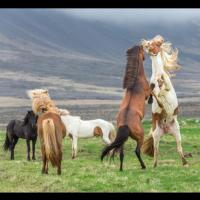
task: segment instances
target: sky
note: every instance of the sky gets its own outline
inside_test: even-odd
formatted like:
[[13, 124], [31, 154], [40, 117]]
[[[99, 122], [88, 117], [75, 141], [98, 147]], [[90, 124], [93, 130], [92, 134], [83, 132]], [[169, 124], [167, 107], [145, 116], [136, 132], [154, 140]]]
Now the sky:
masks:
[[147, 9], [143, 9], [139, 8], [141, 9], [63, 9], [62, 11], [71, 15], [89, 20], [110, 21], [108, 22], [119, 23], [123, 23], [127, 24], [135, 22], [148, 23], [146, 22], [172, 23], [189, 22], [194, 19], [200, 19], [200, 9]]

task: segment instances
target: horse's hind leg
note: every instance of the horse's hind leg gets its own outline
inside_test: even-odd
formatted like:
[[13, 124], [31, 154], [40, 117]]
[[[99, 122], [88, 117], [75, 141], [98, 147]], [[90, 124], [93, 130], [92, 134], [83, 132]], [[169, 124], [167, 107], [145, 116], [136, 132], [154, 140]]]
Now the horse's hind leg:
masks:
[[28, 139], [26, 139], [27, 149], [27, 160], [30, 161], [30, 140]]
[[73, 160], [76, 156], [77, 158], [77, 139], [78, 141], [77, 137], [73, 136], [72, 141], [72, 158]]
[[59, 166], [57, 168], [57, 174], [60, 175], [61, 175], [61, 164], [62, 156], [62, 152], [60, 158], [59, 162]]
[[36, 140], [38, 139], [33, 139], [32, 142], [32, 160], [36, 160], [35, 157], [35, 148]]
[[123, 144], [120, 148], [120, 171], [123, 171], [123, 165], [124, 153]]
[[142, 140], [138, 141], [137, 142], [137, 147], [136, 145], [135, 153], [141, 165], [142, 169], [146, 169], [146, 167], [141, 157], [140, 152], [141, 147], [143, 142]]
[[152, 134], [154, 142], [154, 162], [153, 166], [154, 168], [157, 167], [157, 163], [159, 150], [159, 145], [160, 139], [163, 134], [163, 130], [159, 128], [158, 123], [157, 126], [153, 133]]
[[181, 140], [180, 127], [178, 122], [176, 118], [173, 126], [172, 129], [172, 131], [171, 131], [174, 136], [176, 140], [177, 145], [177, 149], [182, 161], [182, 164], [185, 165], [187, 164], [187, 162], [184, 156], [181, 143]]

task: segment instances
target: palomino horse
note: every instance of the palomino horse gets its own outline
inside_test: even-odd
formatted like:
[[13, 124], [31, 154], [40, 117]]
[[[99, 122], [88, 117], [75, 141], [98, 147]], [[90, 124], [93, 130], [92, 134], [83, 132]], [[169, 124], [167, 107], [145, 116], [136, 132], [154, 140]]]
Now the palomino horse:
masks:
[[148, 82], [146, 78], [143, 65], [144, 55], [144, 51], [142, 46], [135, 46], [132, 48], [128, 49], [127, 53], [128, 59], [127, 58], [126, 72], [124, 78], [123, 88], [126, 89], [124, 97], [120, 106], [120, 109], [118, 113], [117, 120], [117, 124], [118, 128], [117, 135], [113, 143], [112, 143], [104, 149], [101, 156], [101, 160], [103, 160], [104, 156], [107, 155], [110, 150], [114, 149], [114, 152], [119, 149], [120, 153], [120, 171], [124, 170], [123, 169], [123, 158], [124, 160], [123, 145], [130, 135], [132, 139], [136, 140], [137, 144], [135, 151], [137, 157], [141, 165], [142, 169], [145, 169], [146, 167], [140, 155], [140, 149], [143, 143], [144, 136], [144, 132], [141, 120], [143, 119], [145, 110], [145, 100], [150, 96], [150, 90]]
[[109, 144], [114, 141], [116, 134], [115, 128], [114, 127], [112, 123], [106, 121], [101, 119], [89, 120], [83, 120], [78, 116], [71, 116], [68, 110], [60, 109], [59, 109], [62, 121], [65, 125], [67, 130], [67, 134], [72, 140], [72, 159], [74, 159], [77, 155], [77, 144], [78, 138], [90, 138], [96, 136], [101, 136], [105, 144]]
[[66, 134], [66, 130], [65, 125], [64, 125], [58, 112], [58, 108], [56, 107], [54, 102], [51, 99], [48, 94], [48, 91], [42, 90], [30, 90], [32, 91], [28, 91], [28, 95], [32, 100], [32, 106], [34, 111], [39, 114], [37, 125], [37, 129], [40, 140], [42, 156], [43, 162], [42, 173], [48, 174], [48, 162], [50, 161], [53, 167], [57, 166], [57, 174], [61, 174], [61, 170], [62, 150], [62, 140], [65, 136]]
[[154, 167], [156, 167], [157, 163], [160, 137], [167, 133], [171, 133], [175, 137], [177, 144], [177, 148], [180, 156], [182, 160], [182, 164], [185, 165], [187, 162], [184, 157], [181, 142], [181, 137], [179, 124], [177, 119], [178, 109], [178, 102], [176, 94], [173, 86], [170, 80], [171, 72], [173, 72], [180, 67], [177, 63], [178, 50], [174, 51], [173, 50], [170, 42], [164, 42], [163, 36], [158, 36], [148, 41], [143, 39], [142, 44], [147, 53], [149, 54], [152, 61], [152, 74], [150, 83], [153, 91], [152, 118], [152, 127], [149, 134], [149, 138], [145, 141], [141, 151], [151, 156], [154, 156]]

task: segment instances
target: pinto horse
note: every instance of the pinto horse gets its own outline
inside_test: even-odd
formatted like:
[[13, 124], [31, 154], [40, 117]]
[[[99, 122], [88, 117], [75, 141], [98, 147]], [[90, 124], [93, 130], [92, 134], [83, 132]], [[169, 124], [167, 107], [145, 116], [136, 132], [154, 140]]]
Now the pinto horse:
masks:
[[152, 67], [151, 86], [153, 98], [152, 111], [152, 127], [150, 131], [149, 136], [145, 141], [142, 147], [142, 151], [148, 155], [154, 157], [154, 162], [153, 166], [156, 167], [157, 165], [159, 145], [160, 140], [163, 135], [169, 133], [175, 137], [177, 145], [177, 149], [183, 164], [184, 165], [188, 164], [184, 156], [181, 143], [181, 138], [180, 127], [177, 119], [178, 109], [178, 100], [173, 86], [170, 79], [172, 73], [181, 67], [177, 64], [178, 54], [178, 50], [174, 51], [170, 42], [165, 42], [162, 36], [159, 35], [150, 40], [143, 40], [142, 45], [147, 53], [149, 54], [152, 61]]
[[62, 122], [64, 123], [67, 130], [67, 134], [72, 140], [72, 159], [73, 159], [78, 156], [77, 155], [78, 147], [77, 149], [78, 138], [90, 138], [96, 136], [101, 136], [103, 140], [106, 145], [110, 144], [114, 139], [116, 135], [116, 132], [113, 124], [109, 122], [102, 119], [88, 120], [83, 120], [78, 116], [74, 116], [70, 115], [69, 111], [64, 109], [59, 109], [60, 114]]
[[105, 147], [103, 151], [101, 157], [101, 161], [113, 148], [113, 152], [120, 151], [120, 171], [124, 170], [123, 169], [123, 161], [124, 157], [123, 146], [129, 135], [132, 139], [136, 140], [137, 144], [135, 151], [137, 157], [141, 165], [142, 169], [145, 169], [146, 167], [141, 157], [140, 153], [140, 149], [143, 143], [144, 137], [144, 130], [142, 126], [142, 120], [144, 116], [145, 110], [145, 100], [147, 100], [150, 94], [149, 84], [146, 78], [143, 65], [144, 55], [144, 51], [142, 46], [135, 46], [127, 50], [127, 61], [126, 70], [123, 83], [123, 88], [126, 89], [124, 97], [121, 103], [119, 111], [117, 117], [117, 125], [118, 129], [116, 138], [109, 146]]

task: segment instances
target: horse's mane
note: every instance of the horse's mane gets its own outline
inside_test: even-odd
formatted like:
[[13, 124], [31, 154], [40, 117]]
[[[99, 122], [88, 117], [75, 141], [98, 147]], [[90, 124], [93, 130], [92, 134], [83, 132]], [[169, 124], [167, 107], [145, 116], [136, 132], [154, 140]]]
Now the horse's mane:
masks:
[[164, 42], [161, 46], [161, 54], [164, 64], [164, 68], [167, 72], [171, 73], [170, 72], [178, 71], [176, 70], [180, 69], [180, 65], [178, 63], [178, 49], [173, 50], [172, 45], [170, 42]]
[[32, 90], [27, 90], [26, 92], [29, 98], [33, 100], [34, 98], [45, 97], [43, 96], [49, 97], [49, 95], [48, 90], [44, 89], [36, 89]]
[[133, 47], [128, 49], [126, 53], [127, 53], [127, 61], [125, 73], [123, 81], [123, 89], [127, 88], [128, 89], [134, 88], [138, 73], [140, 65], [144, 64], [143, 63], [143, 60], [142, 63], [139, 54], [141, 50], [142, 47], [140, 46], [135, 46]]

